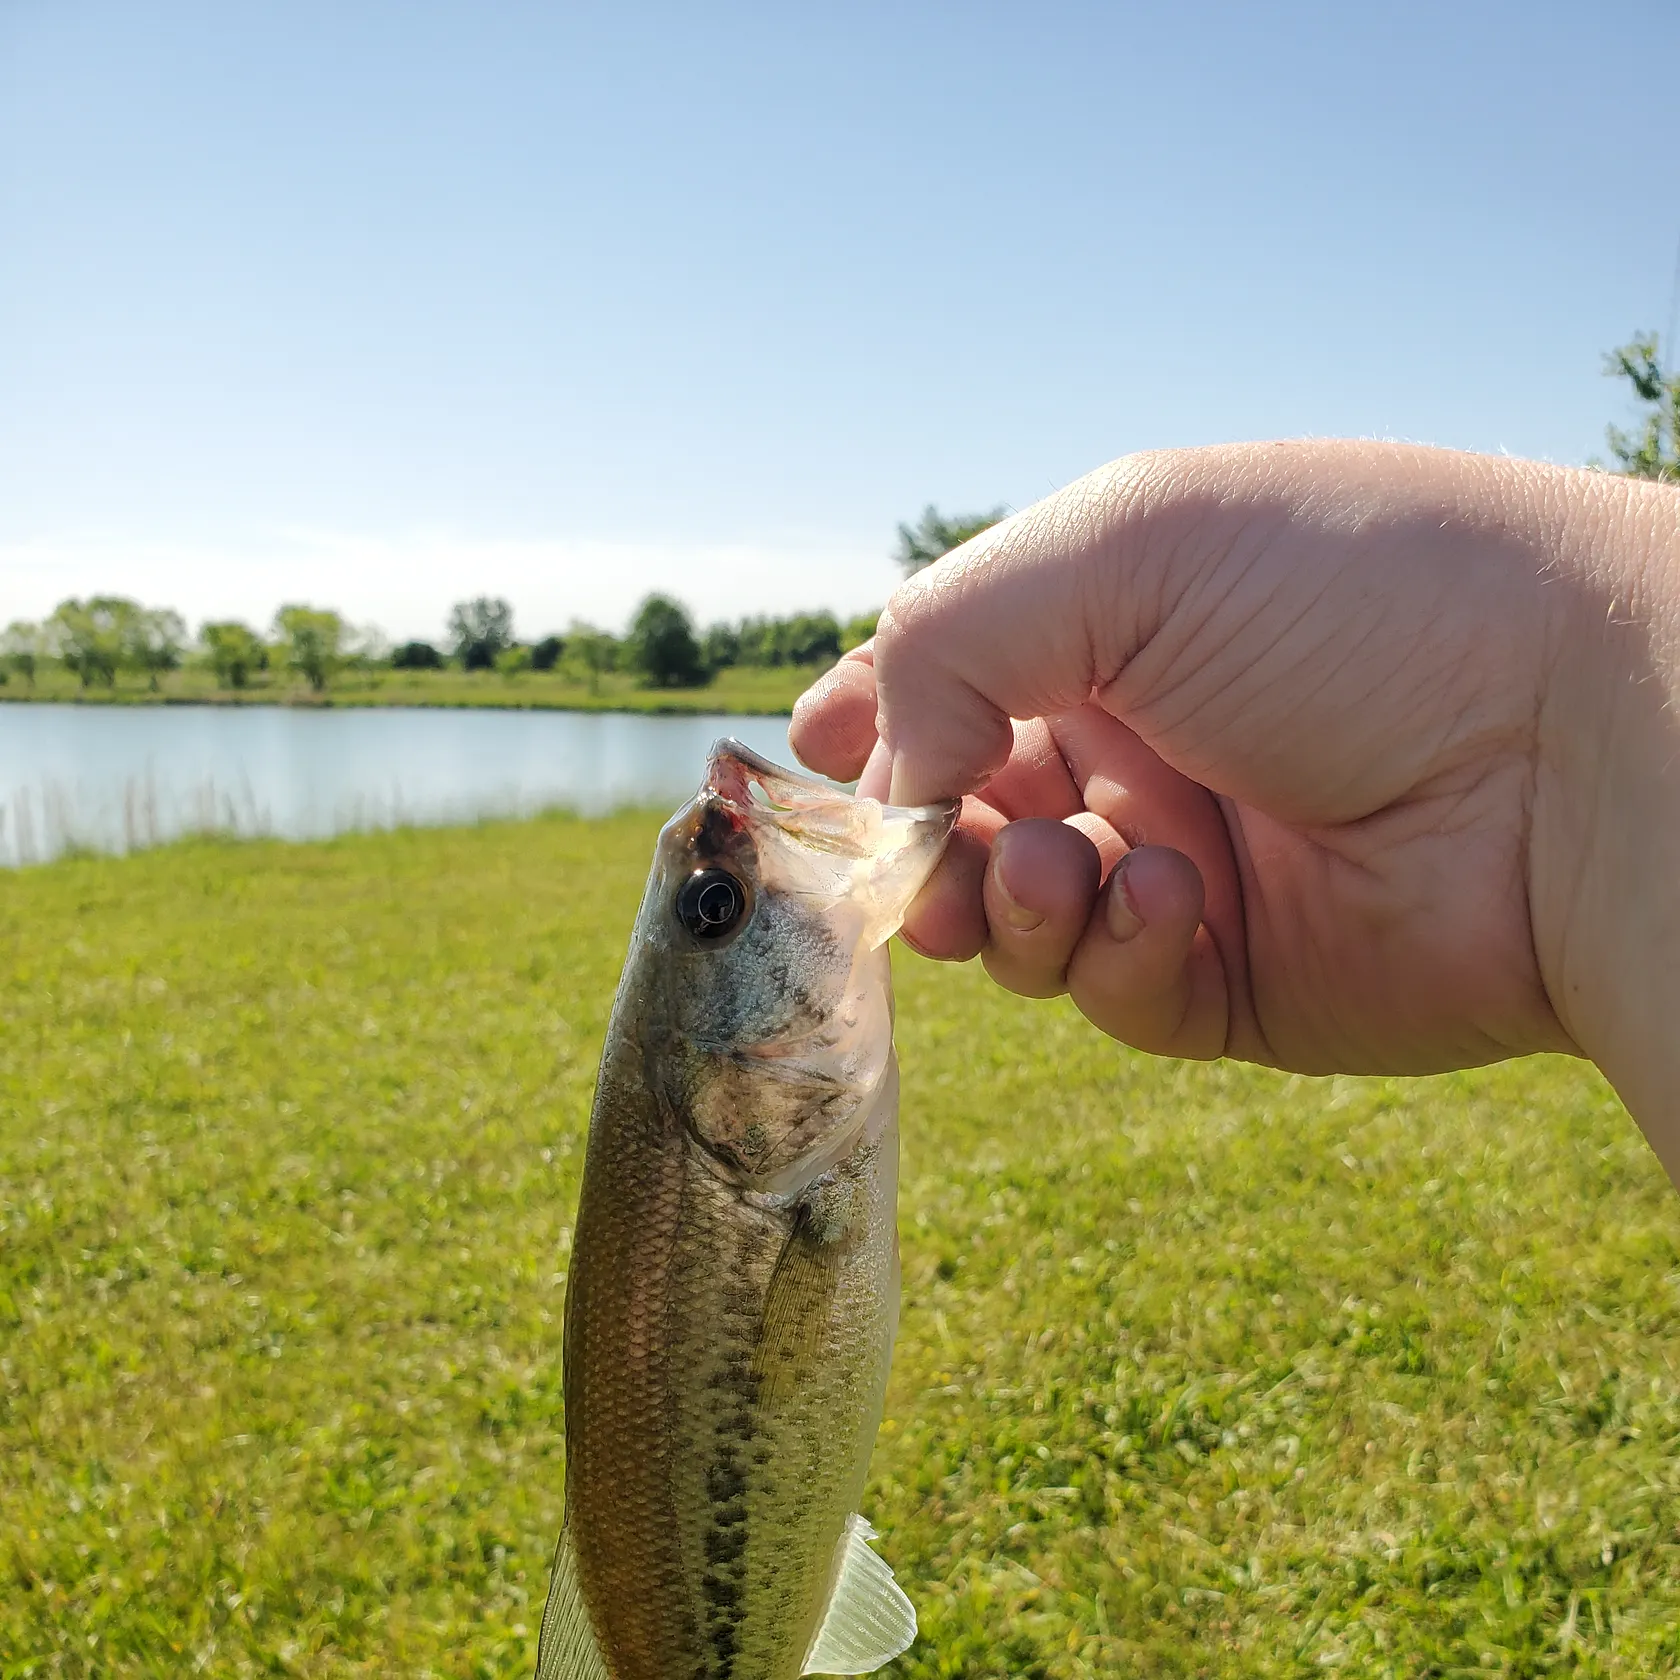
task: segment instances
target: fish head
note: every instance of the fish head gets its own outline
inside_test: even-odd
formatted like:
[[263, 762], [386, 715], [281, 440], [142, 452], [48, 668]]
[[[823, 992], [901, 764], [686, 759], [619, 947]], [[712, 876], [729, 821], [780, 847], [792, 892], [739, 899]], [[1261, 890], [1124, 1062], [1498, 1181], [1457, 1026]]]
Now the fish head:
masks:
[[957, 804], [898, 809], [772, 764], [735, 741], [715, 746], [699, 793], [661, 831], [633, 961], [650, 965], [650, 1015], [643, 1020], [643, 1047], [651, 1079], [720, 1173], [750, 1189], [785, 1194], [802, 1188], [854, 1148], [891, 1061], [892, 997], [887, 942], [935, 865], [954, 824]]

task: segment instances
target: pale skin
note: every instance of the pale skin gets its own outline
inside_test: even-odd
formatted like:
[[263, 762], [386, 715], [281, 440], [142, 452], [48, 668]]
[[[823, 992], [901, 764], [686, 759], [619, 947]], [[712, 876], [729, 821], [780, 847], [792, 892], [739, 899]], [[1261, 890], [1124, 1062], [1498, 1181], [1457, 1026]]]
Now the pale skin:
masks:
[[1680, 489], [1505, 459], [1372, 443], [1277, 443], [1128, 456], [981, 535], [896, 591], [871, 644], [849, 655], [803, 697], [793, 717], [794, 750], [812, 767], [904, 804], [967, 794], [958, 835], [903, 930], [918, 950], [953, 961], [980, 955], [997, 982], [1026, 997], [1068, 994], [1096, 1027], [1145, 1051], [1192, 1057], [1231, 1056], [1297, 1071], [1424, 1073], [1548, 1049], [1592, 1058], [1612, 1082], [1670, 1172], [1680, 1180]]

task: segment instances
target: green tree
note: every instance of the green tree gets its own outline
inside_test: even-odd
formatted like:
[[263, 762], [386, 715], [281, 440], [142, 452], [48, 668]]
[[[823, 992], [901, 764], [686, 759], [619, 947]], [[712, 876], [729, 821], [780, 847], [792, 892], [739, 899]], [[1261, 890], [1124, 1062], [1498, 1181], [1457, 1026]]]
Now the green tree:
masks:
[[568, 667], [585, 673], [590, 695], [599, 695], [599, 680], [602, 673], [616, 668], [621, 646], [611, 634], [575, 620], [565, 636], [564, 660]]
[[[770, 667], [831, 662], [838, 657], [844, 646], [840, 622], [829, 612], [795, 614], [787, 618], [745, 617], [736, 626], [714, 625], [707, 633], [705, 648], [708, 665], [719, 669], [726, 663]], [[726, 659], [717, 656], [713, 649], [733, 655]]]
[[510, 604], [502, 598], [479, 597], [454, 605], [449, 616], [448, 629], [453, 651], [465, 670], [487, 670], [494, 667], [498, 655], [513, 644], [513, 612]]
[[784, 622], [782, 629], [782, 646], [787, 664], [804, 665], [830, 663], [839, 658], [842, 649], [840, 624], [831, 612], [797, 614]]
[[552, 634], [541, 639], [531, 647], [531, 669], [541, 672], [549, 672], [554, 669], [565, 649], [565, 638]]
[[929, 504], [915, 527], [903, 522], [898, 527], [898, 546], [894, 557], [907, 575], [923, 568], [1006, 517], [1008, 509], [1000, 506], [988, 512], [943, 516], [933, 504]]
[[1664, 482], [1680, 482], [1680, 372], [1665, 372], [1660, 362], [1657, 334], [1637, 334], [1628, 344], [1617, 348], [1605, 358], [1606, 376], [1628, 379], [1639, 402], [1646, 408], [1641, 427], [1631, 433], [1611, 425], [1607, 430], [1608, 445], [1624, 474]]
[[85, 600], [72, 598], [60, 603], [44, 627], [50, 649], [77, 678], [84, 690], [100, 684], [113, 688], [118, 668], [124, 663], [129, 627], [140, 611], [136, 602], [122, 597], [94, 596]]
[[768, 666], [780, 663], [780, 641], [775, 620], [760, 616], [742, 617], [737, 628], [738, 663], [750, 666]]
[[187, 639], [186, 626], [180, 615], [170, 609], [141, 609], [130, 614], [123, 625], [122, 646], [123, 664], [146, 673], [149, 689], [158, 691], [160, 674], [178, 668]]
[[512, 678], [532, 668], [532, 652], [531, 647], [516, 643], [498, 652], [494, 667], [505, 677]]
[[305, 678], [314, 692], [323, 692], [344, 659], [349, 627], [337, 612], [293, 603], [280, 608], [275, 617], [275, 634], [283, 645], [286, 664]]
[[0, 635], [0, 662], [9, 673], [15, 673], [23, 678], [30, 687], [34, 687], [38, 661], [42, 648], [42, 630], [35, 624], [20, 620], [11, 623]]
[[670, 597], [653, 593], [638, 607], [625, 642], [625, 650], [630, 667], [641, 675], [644, 681], [654, 687], [689, 687], [702, 685], [709, 677], [688, 611]]
[[708, 627], [701, 640], [701, 657], [708, 670], [714, 672], [735, 666], [742, 661], [742, 642], [739, 630], [728, 622], [719, 621]]
[[390, 655], [390, 664], [394, 669], [411, 670], [440, 669], [444, 663], [443, 657], [437, 648], [425, 641], [411, 640], [395, 646]]
[[251, 673], [267, 666], [267, 648], [259, 636], [244, 623], [236, 621], [212, 621], [202, 625], [199, 639], [206, 651], [220, 687], [240, 690], [246, 687]]
[[880, 611], [875, 611], [855, 616], [846, 622], [842, 629], [842, 647], [848, 650], [858, 647], [872, 638], [876, 632]]

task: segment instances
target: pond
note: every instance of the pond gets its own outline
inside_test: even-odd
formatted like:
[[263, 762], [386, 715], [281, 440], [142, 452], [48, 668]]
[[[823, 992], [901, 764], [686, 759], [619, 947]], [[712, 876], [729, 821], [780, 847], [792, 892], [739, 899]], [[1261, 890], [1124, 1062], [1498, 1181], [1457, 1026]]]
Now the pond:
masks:
[[40, 862], [77, 848], [121, 853], [199, 831], [307, 839], [360, 829], [461, 822], [563, 806], [592, 814], [632, 804], [674, 807], [696, 788], [711, 742], [728, 734], [780, 762], [790, 762], [786, 717], [419, 709], [314, 709], [270, 707], [112, 707], [44, 704], [0, 704], [0, 867]]

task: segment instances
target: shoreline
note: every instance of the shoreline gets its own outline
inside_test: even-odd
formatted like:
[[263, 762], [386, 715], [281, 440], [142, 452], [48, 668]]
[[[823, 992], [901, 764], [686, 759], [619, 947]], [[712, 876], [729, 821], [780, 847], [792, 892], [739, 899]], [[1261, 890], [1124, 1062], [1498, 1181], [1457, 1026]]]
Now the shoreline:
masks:
[[674, 703], [624, 704], [612, 697], [595, 702], [536, 697], [495, 700], [402, 697], [385, 700], [366, 697], [257, 697], [158, 695], [44, 695], [24, 696], [0, 694], [0, 705], [30, 706], [39, 705], [118, 709], [141, 708], [277, 709], [306, 711], [353, 710], [551, 711], [577, 713], [606, 713], [630, 716], [679, 716], [702, 715], [763, 717], [790, 717], [792, 706], [753, 706], [727, 703]]
[[61, 670], [48, 668], [27, 686], [14, 674], [0, 685], [0, 705], [24, 707], [43, 704], [86, 707], [205, 707], [228, 709], [259, 707], [305, 710], [375, 710], [379, 709], [552, 711], [636, 715], [721, 715], [787, 717], [803, 692], [830, 667], [820, 664], [724, 667], [704, 686], [661, 688], [643, 686], [628, 673], [602, 673], [595, 684], [556, 674], [527, 672], [512, 676], [454, 671], [415, 673], [380, 670], [343, 672], [322, 692], [282, 675], [266, 673], [238, 690], [220, 687], [200, 668], [167, 673], [155, 689], [132, 674], [123, 674], [113, 686], [82, 687]]

